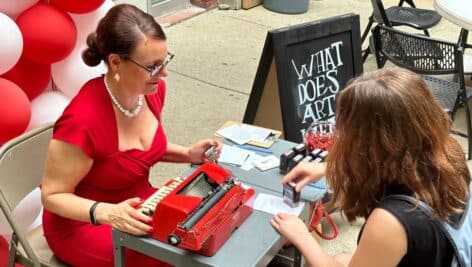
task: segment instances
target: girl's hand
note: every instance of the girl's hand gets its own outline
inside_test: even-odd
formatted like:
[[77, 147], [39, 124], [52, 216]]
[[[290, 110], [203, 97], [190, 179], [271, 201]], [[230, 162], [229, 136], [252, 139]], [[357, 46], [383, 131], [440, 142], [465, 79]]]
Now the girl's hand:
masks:
[[296, 184], [295, 191], [300, 192], [302, 188], [306, 185], [311, 182], [315, 182], [325, 175], [326, 167], [325, 163], [301, 162], [296, 166], [286, 175], [285, 175], [281, 181], [282, 185], [292, 181]]
[[282, 235], [290, 241], [291, 243], [296, 244], [296, 241], [302, 237], [310, 234], [307, 227], [303, 221], [296, 216], [291, 214], [285, 213], [279, 213], [272, 218], [270, 222], [273, 227]]

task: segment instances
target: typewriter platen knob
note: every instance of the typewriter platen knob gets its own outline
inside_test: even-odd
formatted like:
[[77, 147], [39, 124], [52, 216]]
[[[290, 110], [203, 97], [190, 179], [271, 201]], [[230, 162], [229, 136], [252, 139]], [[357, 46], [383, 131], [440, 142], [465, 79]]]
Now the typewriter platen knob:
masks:
[[168, 243], [174, 246], [176, 246], [181, 242], [181, 238], [175, 234], [169, 234], [168, 237]]

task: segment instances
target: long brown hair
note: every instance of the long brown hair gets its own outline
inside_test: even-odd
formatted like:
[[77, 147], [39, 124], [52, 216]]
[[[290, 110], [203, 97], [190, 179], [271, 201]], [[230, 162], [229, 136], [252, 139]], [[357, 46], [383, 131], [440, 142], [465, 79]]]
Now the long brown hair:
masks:
[[460, 146], [450, 135], [451, 120], [434, 98], [427, 85], [421, 77], [405, 69], [393, 68], [374, 71], [352, 80], [338, 96], [336, 107], [336, 136], [327, 159], [327, 179], [334, 192], [333, 202], [337, 202], [349, 221], [353, 220], [357, 217], [367, 217], [370, 210], [376, 207], [389, 188], [396, 186], [402, 186], [412, 193], [414, 197], [422, 200], [431, 206], [441, 218], [448, 218], [452, 215], [461, 211], [467, 196], [470, 179], [463, 152]]

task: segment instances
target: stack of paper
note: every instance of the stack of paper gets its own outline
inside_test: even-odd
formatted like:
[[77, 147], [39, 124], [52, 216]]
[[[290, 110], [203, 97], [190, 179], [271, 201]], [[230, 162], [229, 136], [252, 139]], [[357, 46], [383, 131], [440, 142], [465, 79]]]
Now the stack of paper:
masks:
[[250, 141], [265, 142], [268, 137], [270, 136], [271, 132], [269, 129], [265, 129], [244, 124], [239, 125], [235, 124], [230, 126], [229, 126], [219, 130], [217, 133], [225, 138], [230, 140], [240, 145], [244, 144]]

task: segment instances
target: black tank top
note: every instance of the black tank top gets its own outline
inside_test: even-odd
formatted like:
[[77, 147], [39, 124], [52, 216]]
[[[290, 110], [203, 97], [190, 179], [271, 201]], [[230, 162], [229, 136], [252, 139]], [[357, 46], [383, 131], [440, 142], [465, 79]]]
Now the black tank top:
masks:
[[[402, 225], [405, 230], [407, 237], [407, 252], [398, 265], [400, 267], [447, 267], [451, 265], [453, 250], [451, 245], [439, 227], [431, 220], [418, 208], [408, 202], [402, 200], [384, 199], [378, 207], [386, 210], [396, 217]], [[359, 241], [363, 228], [359, 234]]]

